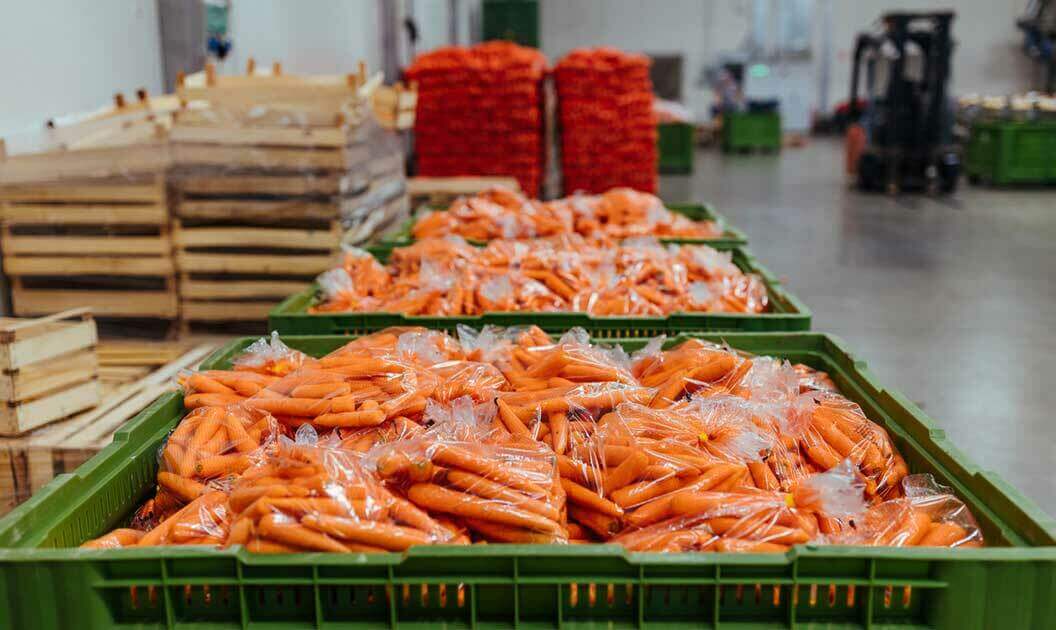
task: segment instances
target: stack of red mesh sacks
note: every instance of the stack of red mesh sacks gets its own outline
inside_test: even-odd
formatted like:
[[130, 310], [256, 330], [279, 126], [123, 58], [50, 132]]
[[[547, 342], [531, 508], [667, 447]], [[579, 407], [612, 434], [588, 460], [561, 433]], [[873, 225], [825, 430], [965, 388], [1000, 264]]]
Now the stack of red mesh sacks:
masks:
[[575, 49], [561, 60], [554, 69], [561, 129], [561, 156], [565, 194], [577, 192], [600, 193], [615, 187], [630, 187], [649, 193], [657, 190], [657, 134], [648, 57], [608, 48]]
[[546, 59], [539, 51], [506, 42], [488, 42], [472, 47], [444, 47], [418, 57], [406, 72], [406, 79], [418, 82], [415, 134], [418, 174], [425, 176], [514, 176], [528, 196], [538, 196], [544, 172], [543, 115], [543, 79], [548, 70]]

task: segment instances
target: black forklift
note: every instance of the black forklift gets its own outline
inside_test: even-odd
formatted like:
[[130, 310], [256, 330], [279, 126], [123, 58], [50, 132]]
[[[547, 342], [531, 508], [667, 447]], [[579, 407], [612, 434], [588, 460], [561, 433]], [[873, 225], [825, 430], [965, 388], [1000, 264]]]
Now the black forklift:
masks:
[[[851, 121], [857, 119], [865, 134], [865, 142], [852, 158], [859, 188], [865, 191], [950, 193], [955, 190], [960, 172], [960, 155], [953, 142], [953, 111], [947, 92], [953, 46], [950, 28], [955, 15], [952, 11], [937, 12], [894, 12], [883, 15], [879, 32], [859, 34], [855, 47], [850, 88]], [[865, 74], [864, 99], [859, 100], [858, 84], [862, 68]]]

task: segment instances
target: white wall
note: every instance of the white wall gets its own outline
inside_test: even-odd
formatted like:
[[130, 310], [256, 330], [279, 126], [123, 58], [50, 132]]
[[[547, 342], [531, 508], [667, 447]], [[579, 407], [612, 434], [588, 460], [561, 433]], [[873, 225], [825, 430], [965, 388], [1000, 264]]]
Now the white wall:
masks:
[[381, 68], [381, 40], [377, 0], [233, 0], [228, 31], [235, 46], [221, 69], [225, 73], [243, 73], [248, 57], [253, 57], [259, 66], [269, 66], [275, 61], [281, 61], [284, 71], [293, 73], [338, 74], [355, 71], [358, 60], [365, 60], [372, 72]]
[[[702, 69], [716, 62], [720, 53], [737, 50], [745, 40], [750, 25], [752, 0], [541, 0], [541, 37], [543, 50], [553, 62], [570, 49], [582, 46], [609, 45], [636, 52], [657, 53], [681, 52], [684, 56], [683, 92], [686, 104], [704, 118], [711, 101], [710, 89], [695, 87]], [[952, 30], [958, 43], [953, 60], [952, 94], [972, 92], [1003, 93], [1028, 89], [1037, 69], [1019, 50], [1021, 38], [1013, 22], [1022, 12], [1027, 1], [961, 0], [886, 0], [882, 2], [833, 1], [831, 59], [816, 58], [804, 79], [798, 67], [776, 81], [797, 98], [810, 98], [802, 110], [817, 107], [817, 69], [822, 63], [830, 64], [830, 105], [846, 98], [849, 89], [850, 59], [856, 34], [870, 26], [884, 11], [896, 9], [936, 10], [953, 6], [958, 14]], [[813, 41], [818, 42], [821, 19], [815, 14]], [[809, 89], [802, 89], [804, 80], [809, 83]]]
[[147, 0], [0, 0], [0, 81], [4, 85], [0, 94], [0, 136], [41, 127], [48, 118], [93, 110], [110, 103], [115, 92], [125, 92], [126, 98], [134, 99], [135, 89], [142, 87], [154, 94], [161, 92], [162, 80], [159, 28], [155, 2]]

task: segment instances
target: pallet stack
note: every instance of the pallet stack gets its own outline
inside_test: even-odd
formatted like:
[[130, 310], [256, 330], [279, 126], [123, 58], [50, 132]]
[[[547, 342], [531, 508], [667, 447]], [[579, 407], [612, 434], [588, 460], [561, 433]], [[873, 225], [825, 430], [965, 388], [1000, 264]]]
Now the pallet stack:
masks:
[[283, 75], [277, 63], [270, 73], [258, 72], [252, 63], [246, 76], [217, 76], [209, 66], [203, 74], [185, 79], [177, 91], [185, 101], [207, 103], [207, 109], [191, 109], [177, 114], [171, 133], [174, 168], [171, 174], [174, 219], [173, 236], [180, 278], [180, 309], [185, 325], [264, 321], [269, 309], [286, 296], [298, 291], [331, 266], [338, 254], [344, 229], [341, 223], [341, 200], [365, 191], [371, 183], [371, 153], [364, 125], [369, 87], [364, 66], [358, 74], [345, 76], [299, 77]]
[[13, 313], [20, 317], [46, 314], [86, 305], [101, 317], [177, 319], [178, 309], [166, 187], [163, 175], [151, 176], [59, 182], [44, 184], [5, 186], [0, 189], [0, 245], [3, 251], [3, 267], [11, 285]]

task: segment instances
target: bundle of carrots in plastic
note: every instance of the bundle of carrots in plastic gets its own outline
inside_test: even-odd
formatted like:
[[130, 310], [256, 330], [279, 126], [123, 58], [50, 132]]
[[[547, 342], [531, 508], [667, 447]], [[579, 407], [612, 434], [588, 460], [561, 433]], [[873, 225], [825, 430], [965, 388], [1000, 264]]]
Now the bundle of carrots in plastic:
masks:
[[309, 312], [387, 312], [455, 316], [507, 311], [556, 312], [584, 312], [599, 316], [614, 315], [663, 316], [678, 312], [762, 313], [768, 310], [769, 298], [765, 284], [758, 275], [745, 273], [732, 263], [732, 256], [703, 245], [663, 246], [651, 238], [630, 239], [617, 246], [591, 241], [575, 234], [527, 241], [495, 240], [480, 250], [467, 245], [458, 237], [427, 239], [394, 250], [386, 267], [364, 251], [348, 251], [342, 266], [319, 276], [320, 300]]
[[927, 475], [911, 475], [887, 431], [841, 394], [826, 373], [769, 357], [749, 356], [693, 338], [665, 350], [663, 339], [653, 340], [630, 356], [621, 348], [593, 344], [583, 330], [572, 330], [556, 341], [534, 328], [459, 330], [457, 337], [420, 328], [392, 329], [355, 339], [320, 359], [287, 348], [276, 336], [252, 344], [230, 369], [193, 372], [181, 376], [188, 412], [160, 447], [156, 494], [124, 526], [84, 545], [91, 548], [167, 545], [241, 546], [257, 552], [382, 552], [429, 544], [614, 542], [636, 551], [782, 551], [801, 543], [965, 547], [983, 545], [982, 533], [965, 504]]
[[561, 160], [565, 191], [600, 192], [614, 186], [626, 186], [648, 192], [656, 191], [657, 184], [657, 119], [654, 110], [654, 97], [649, 73], [650, 59], [644, 55], [627, 53], [613, 48], [575, 49], [555, 64], [554, 75], [558, 99], [558, 112], [561, 129]]
[[707, 239], [721, 237], [720, 225], [713, 221], [695, 221], [667, 209], [658, 197], [628, 188], [614, 188], [598, 195], [579, 194], [546, 202], [531, 199], [506, 188], [496, 187], [473, 196], [457, 198], [445, 211], [431, 212], [417, 221], [411, 230], [416, 239], [455, 235], [477, 242], [501, 238], [512, 239], [544, 237], [575, 232], [588, 237], [609, 237], [619, 239], [636, 236]]
[[418, 84], [415, 123], [415, 149], [419, 174], [432, 176], [499, 175], [516, 177], [522, 189], [534, 195], [538, 194], [544, 173], [543, 110], [543, 79], [548, 69], [545, 57], [537, 50], [518, 46], [512, 43], [495, 41], [468, 47], [442, 47], [418, 56], [405, 72], [405, 78]]

